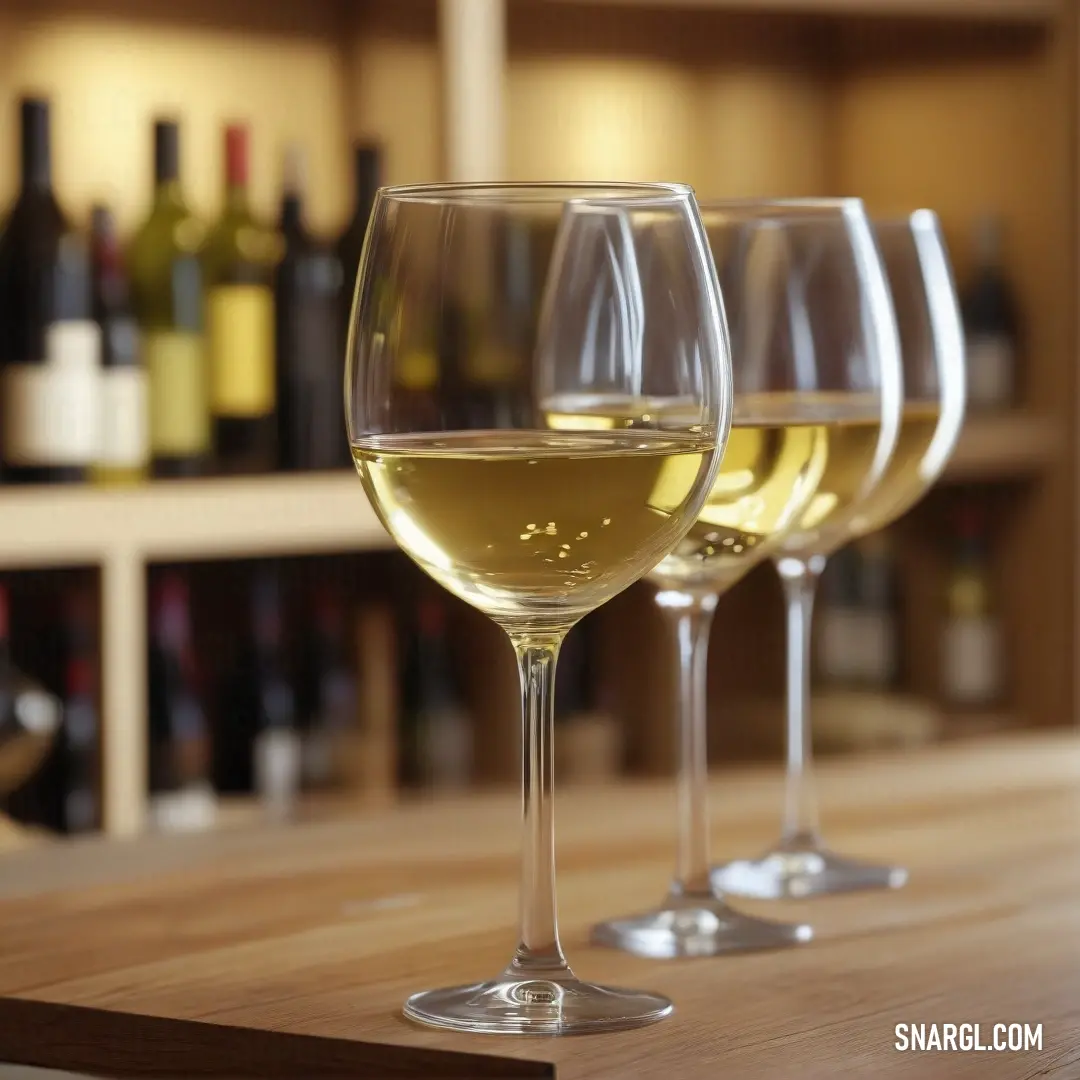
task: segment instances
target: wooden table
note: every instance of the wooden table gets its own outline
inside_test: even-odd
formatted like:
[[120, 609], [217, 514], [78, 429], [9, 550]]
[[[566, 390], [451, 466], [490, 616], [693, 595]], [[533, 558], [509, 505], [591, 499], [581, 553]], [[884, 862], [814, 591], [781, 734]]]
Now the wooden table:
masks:
[[[283, 829], [256, 827], [201, 837], [88, 842], [17, 852], [0, 865], [0, 1059], [121, 1076], [240, 1077], [542, 1076], [678, 1080], [834, 1077], [1007, 1078], [1080, 1076], [1080, 735], [999, 738], [896, 757], [830, 763], [820, 771], [827, 832], [835, 848], [905, 863], [912, 879], [904, 890], [747, 908], [811, 920], [817, 940], [798, 950], [708, 960], [648, 962], [586, 945], [591, 921], [651, 905], [666, 888], [672, 854], [673, 795], [669, 784], [562, 793], [558, 811], [561, 921], [570, 961], [583, 977], [659, 989], [677, 1001], [675, 1017], [639, 1032], [554, 1040], [461, 1036], [413, 1027], [399, 1016], [402, 999], [417, 988], [488, 977], [502, 969], [516, 940], [517, 801], [508, 793]], [[712, 809], [715, 854], [725, 858], [760, 850], [776, 832], [780, 789], [775, 772], [716, 776]], [[985, 1041], [994, 1022], [1042, 1023], [1043, 1050], [1020, 1053], [904, 1053], [894, 1050], [894, 1026], [901, 1023], [981, 1023]]]

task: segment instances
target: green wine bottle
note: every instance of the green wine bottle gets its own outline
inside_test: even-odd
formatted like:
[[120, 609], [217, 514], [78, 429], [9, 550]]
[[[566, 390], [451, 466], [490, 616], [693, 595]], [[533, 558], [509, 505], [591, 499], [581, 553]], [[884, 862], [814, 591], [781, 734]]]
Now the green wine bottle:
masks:
[[204, 337], [202, 272], [199, 259], [205, 238], [205, 226], [188, 210], [179, 182], [179, 128], [175, 121], [161, 119], [154, 123], [155, 189], [152, 210], [132, 241], [128, 261], [134, 308], [142, 334], [145, 365], [149, 381], [149, 418], [152, 473], [159, 477], [199, 475], [207, 470], [212, 455], [208, 371]]

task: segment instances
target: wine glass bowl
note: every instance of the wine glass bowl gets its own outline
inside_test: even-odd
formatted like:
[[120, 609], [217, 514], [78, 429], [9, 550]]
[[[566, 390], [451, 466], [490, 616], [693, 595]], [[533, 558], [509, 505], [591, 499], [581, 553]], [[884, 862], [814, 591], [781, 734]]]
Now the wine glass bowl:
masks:
[[[422, 992], [405, 1003], [406, 1016], [423, 1023], [465, 1031], [516, 1034], [565, 1034], [633, 1027], [665, 1017], [673, 1006], [659, 994], [597, 986], [575, 978], [559, 945], [555, 908], [552, 734], [555, 667], [562, 638], [579, 619], [642, 576], [676, 545], [694, 521], [716, 474], [731, 415], [730, 360], [719, 292], [692, 191], [679, 185], [523, 185], [473, 184], [383, 189], [376, 199], [357, 282], [347, 354], [346, 419], [357, 471], [376, 512], [397, 544], [432, 578], [504, 627], [515, 649], [522, 689], [523, 852], [520, 939], [512, 960], [502, 975], [483, 983]], [[657, 414], [641, 409], [624, 423], [598, 426], [576, 411], [580, 403], [598, 398], [655, 402]]]

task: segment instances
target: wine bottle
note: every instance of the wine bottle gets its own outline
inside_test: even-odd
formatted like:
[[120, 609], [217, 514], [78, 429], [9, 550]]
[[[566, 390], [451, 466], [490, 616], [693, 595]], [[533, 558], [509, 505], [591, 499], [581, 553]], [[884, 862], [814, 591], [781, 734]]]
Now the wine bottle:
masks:
[[158, 119], [154, 125], [154, 193], [151, 211], [135, 235], [129, 253], [133, 302], [140, 329], [149, 388], [149, 434], [154, 477], [198, 476], [209, 470], [212, 449], [209, 398], [209, 373], [204, 334], [203, 277], [200, 256], [207, 236], [202, 222], [189, 211], [180, 183], [179, 128], [176, 120]]
[[459, 789], [468, 785], [471, 779], [473, 752], [471, 719], [463, 707], [450, 660], [445, 623], [445, 611], [440, 601], [432, 597], [423, 597], [417, 609], [415, 630], [406, 666], [402, 698], [403, 704], [401, 740], [401, 783], [408, 787], [430, 789]]
[[10, 643], [9, 597], [7, 587], [0, 583], [0, 799], [8, 803], [7, 808], [14, 816], [40, 824], [47, 824], [39, 808], [41, 801], [31, 789], [38, 771], [50, 756], [57, 736], [61, 728], [62, 711], [59, 699], [17, 669], [13, 660]]
[[1003, 652], [1000, 620], [994, 608], [987, 554], [987, 539], [984, 515], [974, 503], [965, 503], [957, 516], [954, 557], [948, 578], [942, 659], [943, 693], [948, 703], [963, 708], [986, 708], [999, 704], [1003, 691]]
[[252, 625], [253, 665], [252, 701], [255, 706], [252, 778], [255, 790], [268, 817], [275, 821], [291, 816], [301, 779], [302, 751], [297, 729], [294, 690], [288, 671], [284, 648], [280, 585], [277, 574], [268, 569], [258, 574], [253, 591], [253, 621]]
[[817, 667], [821, 682], [835, 688], [852, 686], [859, 681], [860, 655], [859, 630], [860, 610], [861, 561], [859, 552], [853, 544], [835, 553], [829, 560], [822, 575], [818, 609]]
[[621, 770], [623, 749], [620, 728], [614, 717], [600, 706], [596, 682], [596, 653], [595, 622], [587, 617], [570, 631], [560, 649], [555, 692], [554, 717], [558, 730], [555, 740], [556, 774], [560, 784], [593, 783], [611, 779]]
[[63, 827], [67, 833], [81, 833], [96, 830], [101, 824], [100, 729], [98, 709], [98, 657], [95, 610], [88, 594], [78, 591], [68, 596], [65, 614], [66, 625], [63, 733]]
[[336, 468], [349, 459], [341, 400], [344, 375], [344, 346], [337, 311], [343, 276], [336, 256], [312, 239], [305, 226], [303, 214], [305, 160], [299, 146], [288, 147], [284, 163], [284, 189], [280, 225], [285, 252], [275, 274], [276, 356], [278, 418], [277, 445], [281, 470], [315, 470]]
[[487, 325], [484, 335], [470, 334], [470, 321], [467, 317], [460, 320], [464, 338], [456, 348], [461, 365], [466, 417], [464, 427], [494, 429], [527, 427], [531, 396], [528, 388], [522, 382], [522, 362], [535, 335], [531, 263], [531, 237], [523, 222], [502, 218], [496, 224], [492, 253], [494, 262], [491, 279], [497, 321]]
[[84, 242], [70, 227], [52, 192], [49, 105], [44, 99], [25, 98], [21, 103], [21, 189], [0, 237], [0, 398], [2, 405], [0, 440], [4, 480], [14, 483], [83, 481], [99, 452], [100, 332], [92, 317], [89, 261]]
[[162, 831], [183, 831], [209, 828], [216, 819], [216, 799], [211, 780], [211, 735], [201, 697], [191, 638], [189, 589], [185, 579], [174, 571], [161, 577], [153, 590], [149, 660], [149, 764], [151, 820]]
[[137, 481], [145, 477], [149, 456], [147, 384], [141, 356], [139, 331], [132, 310], [129, 286], [112, 213], [108, 208], [97, 204], [92, 211], [92, 240], [91, 249], [93, 313], [101, 334], [102, 358], [101, 389], [101, 439], [93, 477], [100, 483], [121, 483]]
[[345, 779], [342, 767], [347, 737], [357, 726], [356, 679], [346, 653], [345, 617], [341, 602], [327, 589], [316, 594], [313, 622], [304, 659], [299, 710], [302, 717], [302, 773], [304, 786], [310, 790], [337, 786]]
[[224, 211], [209, 236], [204, 256], [207, 297], [208, 346], [210, 361], [210, 397], [217, 466], [224, 473], [254, 473], [274, 470], [276, 463], [273, 279], [279, 244], [276, 235], [255, 221], [248, 202], [248, 132], [245, 126], [231, 125], [225, 131], [226, 186]]
[[978, 221], [976, 236], [976, 270], [961, 298], [966, 341], [967, 399], [973, 409], [991, 410], [1008, 408], [1014, 402], [1019, 326], [1018, 308], [1013, 291], [1002, 266], [1001, 239], [1001, 222], [996, 216], [988, 215]]
[[859, 578], [858, 609], [855, 639], [857, 643], [857, 679], [864, 687], [878, 691], [893, 689], [899, 674], [899, 652], [900, 642], [898, 624], [895, 554], [891, 536], [886, 529], [857, 541], [855, 548], [858, 556]]
[[354, 174], [355, 192], [353, 213], [337, 243], [337, 252], [342, 272], [342, 287], [340, 293], [340, 310], [339, 321], [343, 332], [347, 332], [359, 264], [370, 216], [377, 192], [382, 182], [382, 148], [378, 143], [359, 142], [354, 145]]

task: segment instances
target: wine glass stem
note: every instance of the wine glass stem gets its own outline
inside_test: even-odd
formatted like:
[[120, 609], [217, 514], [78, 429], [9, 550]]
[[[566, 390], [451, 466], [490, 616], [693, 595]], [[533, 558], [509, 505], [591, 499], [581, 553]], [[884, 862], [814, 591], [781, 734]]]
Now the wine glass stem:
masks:
[[676, 873], [673, 891], [681, 895], [706, 893], [710, 891], [710, 878], [707, 798], [708, 779], [707, 728], [707, 667], [709, 634], [717, 601], [716, 593], [699, 596], [665, 589], [657, 594], [657, 603], [666, 614], [674, 631], [679, 671], [678, 704], [678, 838]]
[[529, 635], [512, 638], [518, 662], [522, 696], [523, 739], [522, 744], [522, 792], [523, 832], [520, 898], [520, 940], [507, 974], [516, 979], [564, 978], [570, 971], [559, 942], [556, 911], [553, 790], [554, 770], [553, 740], [555, 671], [562, 635], [540, 638]]
[[818, 580], [826, 562], [825, 556], [814, 555], [804, 559], [784, 556], [776, 561], [777, 568], [783, 584], [787, 615], [787, 761], [782, 845], [793, 847], [817, 847], [819, 843], [819, 824], [813, 773], [810, 689], [811, 634], [813, 606]]

